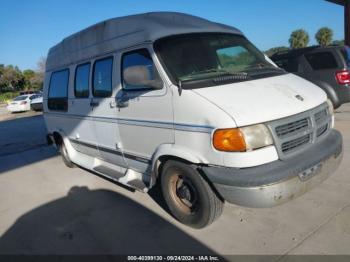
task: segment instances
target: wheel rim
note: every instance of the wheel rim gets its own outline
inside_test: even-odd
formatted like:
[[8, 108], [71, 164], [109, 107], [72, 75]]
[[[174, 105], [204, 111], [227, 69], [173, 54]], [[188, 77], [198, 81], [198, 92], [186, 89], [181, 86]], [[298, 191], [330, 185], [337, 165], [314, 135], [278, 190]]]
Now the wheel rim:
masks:
[[198, 193], [191, 180], [184, 176], [178, 173], [174, 172], [171, 176], [169, 182], [169, 190], [172, 201], [175, 203], [176, 207], [184, 213], [188, 215], [195, 212], [197, 208], [198, 204]]

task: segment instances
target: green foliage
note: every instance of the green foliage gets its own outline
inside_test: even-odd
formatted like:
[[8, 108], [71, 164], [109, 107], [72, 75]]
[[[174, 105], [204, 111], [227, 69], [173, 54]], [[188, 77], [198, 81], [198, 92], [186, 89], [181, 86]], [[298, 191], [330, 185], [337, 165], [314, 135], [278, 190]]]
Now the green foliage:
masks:
[[283, 51], [289, 50], [291, 48], [284, 46], [280, 46], [278, 47], [274, 47], [269, 49], [265, 51], [265, 54], [269, 57], [278, 52]]
[[9, 65], [6, 66], [0, 63], [0, 94], [6, 92], [15, 92], [23, 90], [35, 90], [42, 89], [45, 69], [45, 58], [41, 58], [38, 63], [38, 71], [30, 70], [25, 70], [22, 72], [17, 66]]
[[290, 47], [293, 48], [300, 48], [307, 47], [309, 42], [309, 37], [308, 33], [304, 30], [303, 29], [299, 29], [292, 32], [290, 37], [289, 39]]
[[345, 45], [345, 41], [343, 40], [334, 40], [332, 43], [332, 45], [344, 46]]
[[323, 27], [318, 30], [318, 31], [315, 35], [315, 37], [320, 46], [327, 46], [331, 44], [332, 43], [333, 33], [332, 29], [331, 29], [327, 27]]
[[1, 93], [0, 96], [0, 103], [4, 103], [10, 100], [11, 100], [16, 97], [19, 96], [19, 92], [8, 92], [4, 93]]

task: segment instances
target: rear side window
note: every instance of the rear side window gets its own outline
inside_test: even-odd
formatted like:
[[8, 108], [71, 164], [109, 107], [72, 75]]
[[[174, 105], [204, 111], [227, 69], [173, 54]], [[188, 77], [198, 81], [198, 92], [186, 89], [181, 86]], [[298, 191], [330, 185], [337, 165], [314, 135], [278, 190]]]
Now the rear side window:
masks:
[[342, 48], [342, 51], [341, 51], [344, 58], [348, 67], [350, 67], [350, 48], [346, 46], [346, 48], [345, 46], [343, 50]]
[[64, 69], [66, 70], [57, 71], [52, 73], [51, 76], [49, 88], [48, 103], [48, 107], [50, 110], [61, 111], [67, 111], [68, 107], [68, 93], [69, 73], [69, 69]]
[[75, 93], [75, 97], [80, 98], [85, 98], [89, 97], [89, 83], [90, 67], [90, 63], [85, 63], [87, 64], [84, 64], [77, 66], [76, 70], [75, 79], [75, 87], [74, 91]]
[[98, 60], [94, 63], [93, 78], [93, 96], [96, 97], [110, 97], [112, 94], [112, 71], [113, 59], [114, 58], [111, 57], [99, 60]]
[[298, 72], [298, 60], [295, 58], [280, 58], [282, 59], [277, 59], [273, 61], [280, 67], [284, 69], [289, 72]]
[[305, 56], [311, 67], [315, 70], [334, 69], [338, 67], [337, 63], [332, 53], [328, 52], [317, 52], [319, 53], [306, 54]]

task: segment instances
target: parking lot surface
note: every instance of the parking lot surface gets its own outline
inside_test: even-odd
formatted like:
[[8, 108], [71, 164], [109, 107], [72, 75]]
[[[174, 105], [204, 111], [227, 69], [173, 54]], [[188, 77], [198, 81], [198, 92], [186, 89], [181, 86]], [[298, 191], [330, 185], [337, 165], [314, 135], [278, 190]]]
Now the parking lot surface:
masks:
[[239, 254], [266, 254], [277, 255], [283, 260], [287, 254], [350, 254], [350, 109], [350, 105], [343, 105], [336, 113], [336, 128], [342, 132], [344, 140], [344, 159], [338, 171], [320, 186], [299, 198], [280, 206], [264, 209], [255, 209], [226, 205], [222, 217], [209, 227], [201, 230], [194, 230], [178, 223], [169, 214], [163, 204], [159, 194], [155, 189], [149, 194], [133, 192], [80, 168], [69, 169], [65, 166], [54, 148], [45, 145], [45, 126], [41, 115], [28, 113], [24, 116], [4, 117], [0, 124], [0, 254], [10, 253], [33, 254], [201, 254], [218, 254], [222, 255]]

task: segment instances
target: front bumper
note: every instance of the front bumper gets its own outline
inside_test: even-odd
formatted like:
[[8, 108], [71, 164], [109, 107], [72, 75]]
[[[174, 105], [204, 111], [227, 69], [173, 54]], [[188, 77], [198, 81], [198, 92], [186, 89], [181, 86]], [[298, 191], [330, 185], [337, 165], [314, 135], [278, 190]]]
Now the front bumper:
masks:
[[332, 130], [324, 139], [303, 152], [291, 158], [282, 161], [278, 160], [271, 163], [255, 167], [239, 169], [237, 168], [213, 167], [213, 166], [200, 167], [206, 176], [212, 183], [220, 195], [228, 202], [244, 206], [253, 207], [270, 207], [281, 204], [297, 197], [308, 191], [318, 185], [333, 173], [339, 165], [342, 159], [342, 136], [338, 131]]

